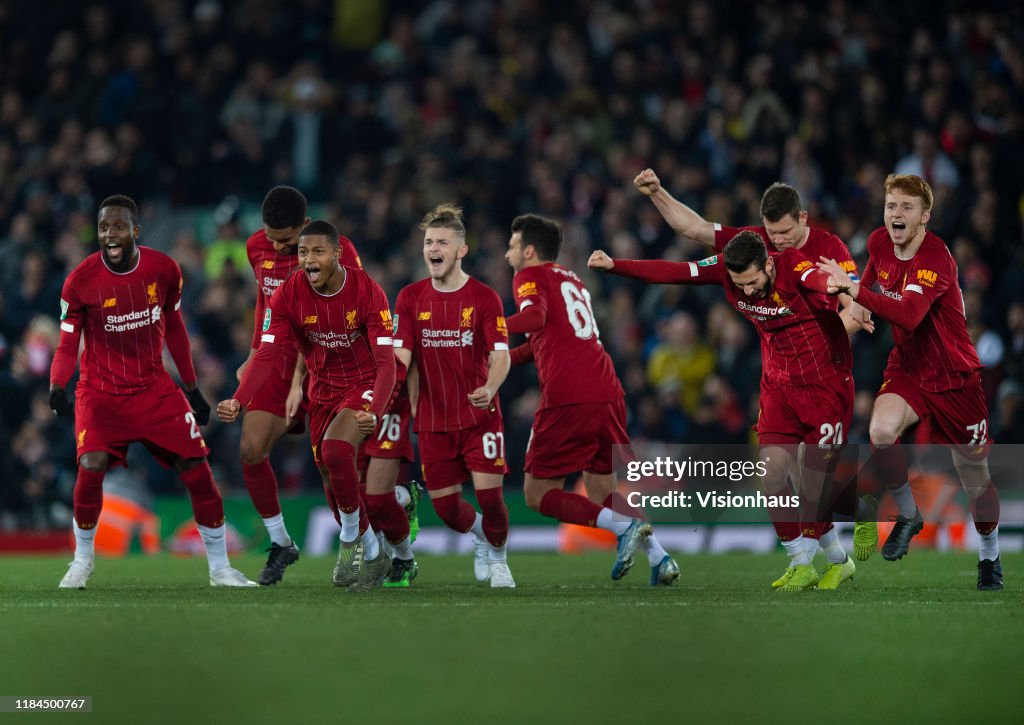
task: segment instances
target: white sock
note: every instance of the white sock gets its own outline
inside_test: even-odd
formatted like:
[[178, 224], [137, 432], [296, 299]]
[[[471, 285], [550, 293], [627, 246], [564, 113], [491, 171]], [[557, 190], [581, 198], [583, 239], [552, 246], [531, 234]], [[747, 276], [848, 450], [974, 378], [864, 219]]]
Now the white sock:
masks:
[[499, 547], [495, 547], [489, 544], [488, 547], [488, 562], [505, 562], [507, 559], [507, 543]]
[[473, 524], [470, 529], [470, 531], [480, 542], [486, 542], [487, 540], [482, 527], [482, 516], [478, 511], [475, 515], [475, 519]]
[[272, 542], [285, 548], [293, 543], [289, 536], [284, 523], [283, 514], [279, 513], [277, 515], [263, 519], [264, 524], [270, 537]]
[[782, 542], [785, 549], [791, 560], [790, 566], [807, 565], [811, 563], [811, 561], [807, 554], [806, 547], [803, 535], [789, 541]]
[[836, 528], [832, 529], [820, 537], [819, 544], [824, 551], [829, 562], [835, 564], [840, 564], [846, 561], [847, 557], [846, 553], [842, 546]]
[[226, 526], [223, 524], [213, 529], [198, 524], [198, 529], [204, 545], [210, 571], [218, 570], [230, 566], [226, 546]]
[[94, 551], [94, 546], [96, 530], [98, 525], [88, 529], [83, 529], [79, 528], [77, 521], [73, 521], [73, 529], [76, 542], [76, 546], [74, 554], [74, 560], [82, 564], [89, 565], [93, 564], [95, 556]]
[[889, 490], [898, 506], [900, 515], [907, 519], [914, 518], [918, 512], [912, 489], [907, 481], [906, 482], [899, 487]]
[[994, 560], [1000, 556], [1000, 550], [998, 538], [998, 525], [993, 531], [988, 534], [979, 534], [979, 560], [983, 559]]
[[818, 551], [819, 541], [809, 536], [802, 536], [808, 558], [809, 558], [812, 562]]
[[403, 486], [396, 486], [394, 491], [396, 499], [399, 504], [404, 509], [411, 501], [411, 497], [408, 490]]
[[650, 536], [641, 545], [645, 552], [650, 566], [658, 566], [667, 553], [658, 540], [653, 531]]
[[605, 507], [601, 509], [596, 521], [596, 527], [611, 531], [618, 536], [624, 533], [632, 523], [632, 519], [627, 517], [616, 514], [612, 509]]
[[371, 526], [368, 525], [367, 529], [363, 534], [361, 538], [364, 548], [364, 561], [371, 561], [376, 559], [380, 554], [380, 548], [378, 540]]
[[359, 535], [359, 509], [357, 508], [353, 511], [349, 513], [343, 512], [339, 507], [339, 513], [341, 520], [341, 529], [340, 539], [342, 542], [349, 543], [355, 541]]
[[399, 544], [391, 544], [394, 554], [394, 558], [409, 560], [414, 558], [414, 555], [411, 546], [410, 536], [406, 536]]

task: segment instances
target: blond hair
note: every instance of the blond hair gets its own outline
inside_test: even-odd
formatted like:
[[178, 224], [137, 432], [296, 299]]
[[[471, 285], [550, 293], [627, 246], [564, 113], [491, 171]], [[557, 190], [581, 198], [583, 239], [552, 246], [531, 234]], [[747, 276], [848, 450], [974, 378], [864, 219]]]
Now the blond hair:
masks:
[[442, 203], [426, 214], [420, 224], [420, 228], [424, 230], [431, 228], [444, 228], [451, 229], [457, 232], [460, 236], [465, 237], [466, 233], [466, 229], [462, 220], [463, 214], [463, 209], [452, 203]]
[[924, 179], [916, 175], [908, 174], [890, 174], [885, 181], [885, 193], [889, 194], [895, 191], [920, 198], [925, 212], [931, 210], [934, 200], [932, 189]]

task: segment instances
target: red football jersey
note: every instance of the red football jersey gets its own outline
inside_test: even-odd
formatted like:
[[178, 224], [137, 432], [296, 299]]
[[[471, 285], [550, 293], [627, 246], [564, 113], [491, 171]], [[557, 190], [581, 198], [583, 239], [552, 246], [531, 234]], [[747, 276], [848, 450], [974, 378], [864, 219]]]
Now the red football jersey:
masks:
[[[794, 248], [815, 263], [823, 256], [835, 260], [854, 281], [859, 280], [857, 266], [847, 246], [837, 235], [809, 226], [807, 239], [799, 246]], [[718, 252], [722, 251], [731, 239], [742, 231], [752, 231], [760, 236], [771, 253], [776, 251], [765, 226], [729, 227], [714, 223], [715, 236], [714, 249]], [[839, 300], [838, 296], [830, 298], [835, 309], [839, 307]]]
[[539, 309], [544, 317], [543, 327], [529, 336], [541, 389], [540, 410], [569, 405], [615, 401], [624, 394], [610, 358], [600, 341], [598, 328], [593, 312], [590, 294], [576, 273], [554, 262], [524, 268], [516, 274], [513, 283], [515, 302], [520, 311], [530, 308]]
[[328, 297], [313, 290], [305, 274], [292, 274], [272, 297], [263, 323], [260, 349], [254, 361], [270, 358], [281, 347], [291, 348], [297, 346], [304, 356], [310, 377], [307, 392], [312, 402], [326, 404], [336, 401], [355, 389], [372, 387], [377, 375], [377, 368], [372, 347], [386, 346], [393, 351], [391, 314], [384, 292], [362, 269], [345, 268], [346, 278], [340, 290]]
[[[246, 243], [247, 255], [257, 283], [257, 293], [254, 317], [254, 333], [252, 343], [253, 350], [259, 348], [264, 316], [271, 296], [298, 267], [297, 248], [289, 253], [278, 253], [266, 235], [265, 231], [261, 229], [250, 236]], [[341, 257], [340, 261], [343, 266], [362, 268], [361, 261], [352, 242], [346, 237], [340, 236]], [[293, 371], [296, 357], [293, 353], [286, 361], [286, 369]]]
[[[958, 285], [958, 268], [944, 241], [933, 233], [926, 232], [923, 243], [912, 259], [902, 260], [896, 257], [894, 246], [885, 227], [873, 231], [868, 240], [869, 260], [858, 302], [891, 323], [895, 345], [888, 361], [887, 371], [898, 371], [913, 375], [926, 391], [935, 392], [963, 387], [967, 379], [982, 366], [967, 329], [962, 293]], [[871, 293], [870, 286], [877, 281], [882, 296]]]
[[730, 303], [754, 324], [761, 339], [763, 362], [763, 380], [768, 383], [800, 385], [829, 383], [836, 376], [849, 374], [852, 364], [852, 353], [847, 333], [831, 299], [823, 292], [828, 278], [801, 253], [793, 248], [779, 252], [768, 251], [775, 262], [776, 278], [768, 295], [763, 299], [747, 297], [732, 281], [720, 256], [716, 255], [696, 262], [677, 263], [658, 260], [614, 260], [613, 273], [657, 283], [692, 284], [717, 284], [723, 286]]
[[123, 394], [136, 393], [148, 387], [160, 376], [167, 375], [162, 360], [165, 332], [164, 313], [180, 309], [182, 275], [179, 266], [171, 257], [151, 248], [139, 246], [139, 261], [134, 269], [125, 273], [115, 273], [105, 265], [100, 251], [92, 254], [74, 269], [65, 281], [61, 295], [61, 329], [69, 333], [81, 331], [86, 339], [80, 366], [80, 384], [102, 393]]
[[[489, 356], [492, 351], [508, 351], [508, 335], [500, 298], [494, 290], [472, 277], [457, 291], [438, 291], [429, 278], [406, 286], [399, 294], [395, 305], [394, 332], [394, 347], [411, 350], [419, 371], [419, 395], [415, 420], [415, 431], [441, 432], [474, 428], [488, 416], [488, 410], [473, 407], [467, 396], [487, 381], [489, 367]], [[492, 405], [498, 410], [498, 398], [494, 397]]]

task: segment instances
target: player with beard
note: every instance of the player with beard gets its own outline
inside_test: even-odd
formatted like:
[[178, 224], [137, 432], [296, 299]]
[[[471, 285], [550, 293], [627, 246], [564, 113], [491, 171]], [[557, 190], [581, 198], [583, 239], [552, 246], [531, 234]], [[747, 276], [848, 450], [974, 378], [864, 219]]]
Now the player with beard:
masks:
[[232, 423], [279, 367], [279, 360], [297, 346], [309, 371], [308, 397], [312, 448], [317, 465], [329, 481], [342, 528], [339, 558], [333, 577], [334, 583], [354, 591], [367, 591], [379, 585], [390, 568], [391, 558], [380, 546], [361, 504], [355, 452], [364, 439], [375, 431], [392, 398], [396, 377], [390, 310], [382, 289], [364, 271], [340, 265], [341, 249], [337, 230], [326, 221], [313, 221], [299, 234], [298, 259], [301, 274], [292, 274], [272, 297], [264, 321], [260, 347], [247, 369], [234, 396], [219, 403], [217, 413], [222, 421]]
[[[1003, 576], [998, 542], [999, 498], [988, 469], [989, 434], [988, 410], [980, 375], [982, 366], [968, 332], [957, 266], [944, 241], [925, 228], [932, 214], [933, 194], [929, 184], [917, 175], [890, 175], [885, 183], [884, 227], [875, 230], [868, 238], [869, 260], [862, 284], [848, 279], [834, 260], [822, 260], [818, 265], [831, 276], [835, 287], [893, 325], [894, 344], [873, 409], [869, 430], [876, 470], [898, 505], [900, 515], [882, 550], [884, 559], [897, 560], [906, 554], [912, 537], [924, 526], [910, 487], [906, 461], [898, 440], [914, 424], [927, 421], [929, 442], [949, 446], [961, 483], [969, 498], [974, 524], [980, 538], [977, 589], [1002, 590]], [[873, 539], [863, 551], [863, 559], [872, 554], [877, 543], [877, 522], [858, 524], [862, 538]], [[877, 281], [879, 293], [870, 289]]]
[[[811, 492], [812, 509], [817, 510], [817, 496], [834, 463], [837, 448], [842, 445], [851, 420], [854, 395], [851, 348], [844, 326], [826, 294], [831, 277], [819, 271], [795, 248], [769, 253], [762, 238], [752, 231], [739, 232], [720, 254], [697, 262], [613, 259], [601, 250], [593, 252], [588, 267], [659, 284], [723, 285], [729, 303], [753, 323], [761, 339], [763, 371], [757, 431], [760, 459], [768, 464], [764, 483], [767, 496], [788, 496], [787, 476], [796, 469], [799, 490]], [[821, 542], [830, 565], [820, 579], [801, 535], [799, 518], [784, 509], [771, 509], [770, 516], [791, 562], [782, 576], [771, 584], [776, 590], [795, 591], [813, 588], [834, 589], [854, 575], [855, 566], [832, 529]], [[802, 467], [795, 469], [796, 454], [801, 442], [806, 444]]]
[[[223, 502], [206, 458], [209, 452], [199, 428], [209, 421], [210, 408], [197, 387], [189, 340], [180, 311], [182, 276], [177, 262], [161, 252], [137, 244], [141, 231], [136, 203], [128, 196], [116, 195], [104, 199], [99, 207], [98, 232], [100, 251], [86, 258], [66, 279], [61, 296], [61, 339], [51, 367], [49, 403], [56, 416], [73, 413], [64, 388], [75, 371], [81, 339], [84, 335], [80, 377], [73, 409], [79, 466], [74, 491], [75, 555], [59, 587], [84, 589], [93, 571], [95, 534], [103, 502], [102, 485], [107, 469], [125, 464], [129, 444], [140, 441], [163, 466], [174, 467], [189, 493], [196, 522], [207, 553], [211, 586], [249, 587], [257, 585], [229, 565], [226, 544]], [[163, 367], [162, 352], [165, 341], [187, 392], [183, 393]]]
[[[808, 211], [804, 208], [799, 192], [792, 186], [779, 182], [771, 184], [763, 193], [760, 205], [761, 226], [732, 227], [709, 221], [685, 204], [677, 200], [664, 188], [653, 170], [645, 169], [634, 179], [634, 186], [648, 197], [668, 224], [679, 234], [709, 246], [716, 252], [721, 252], [729, 241], [742, 231], [749, 231], [759, 235], [769, 250], [780, 251], [790, 248], [796, 249], [813, 261], [822, 256], [836, 260], [851, 279], [858, 280], [857, 266], [847, 246], [838, 236], [819, 228], [808, 226]], [[848, 295], [841, 294], [829, 299], [834, 308], [841, 309], [840, 315], [848, 333], [864, 330], [871, 333], [875, 330], [868, 311], [854, 302]], [[798, 537], [803, 539], [812, 560], [820, 544], [822, 549], [830, 545], [837, 535], [831, 522], [801, 522]], [[873, 520], [876, 511], [862, 506], [858, 510], [858, 519]], [[762, 390], [767, 389], [768, 382], [763, 374], [760, 383]], [[853, 496], [855, 486], [848, 491]]]

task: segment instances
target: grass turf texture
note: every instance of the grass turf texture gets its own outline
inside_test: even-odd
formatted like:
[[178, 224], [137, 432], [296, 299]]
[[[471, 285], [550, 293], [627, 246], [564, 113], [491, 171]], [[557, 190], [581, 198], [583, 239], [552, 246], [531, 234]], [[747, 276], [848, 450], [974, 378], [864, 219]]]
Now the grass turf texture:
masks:
[[[1003, 556], [1008, 585], [1004, 592], [977, 593], [975, 555], [914, 552], [901, 562], [885, 562], [880, 555], [858, 566], [858, 577], [835, 592], [774, 593], [768, 586], [784, 567], [785, 556], [738, 554], [679, 557], [683, 579], [673, 588], [648, 589], [642, 560], [623, 582], [609, 581], [610, 555], [512, 554], [510, 561], [518, 589], [493, 591], [473, 581], [471, 557], [421, 557], [421, 574], [413, 588], [353, 595], [329, 585], [333, 559], [303, 558], [277, 587], [241, 590], [208, 587], [204, 560], [167, 557], [100, 560], [87, 591], [58, 591], [67, 558], [1, 558], [4, 575], [0, 598], [0, 696], [93, 696], [93, 714], [32, 714], [31, 722], [155, 723], [160, 722], [456, 722], [486, 718], [486, 722], [793, 722], [799, 714], [819, 722], [1019, 722], [1024, 711], [1020, 658], [1024, 643], [1024, 554]], [[234, 564], [254, 578], [263, 559], [237, 557]], [[24, 721], [27, 715], [0, 715], [0, 723]]]

